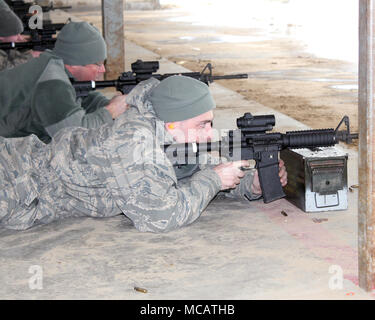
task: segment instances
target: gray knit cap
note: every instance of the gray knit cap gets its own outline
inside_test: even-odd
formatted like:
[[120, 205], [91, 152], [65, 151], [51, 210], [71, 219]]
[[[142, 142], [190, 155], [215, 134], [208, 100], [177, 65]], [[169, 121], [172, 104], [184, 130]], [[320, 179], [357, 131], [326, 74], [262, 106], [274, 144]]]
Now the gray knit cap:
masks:
[[80, 65], [82, 66], [100, 62], [105, 60], [107, 56], [106, 44], [98, 29], [86, 22], [70, 22], [62, 28], [58, 35], [53, 52], [58, 56], [62, 58], [65, 64], [72, 65]]
[[19, 17], [15, 14], [3, 0], [0, 0], [0, 37], [6, 37], [16, 35], [22, 33], [24, 30], [23, 24]]
[[166, 122], [181, 121], [186, 120], [207, 112], [215, 108], [216, 106], [208, 87], [205, 83], [190, 77], [177, 75], [166, 78], [160, 84], [154, 88], [150, 94], [150, 100], [153, 106], [155, 112], [158, 118]]

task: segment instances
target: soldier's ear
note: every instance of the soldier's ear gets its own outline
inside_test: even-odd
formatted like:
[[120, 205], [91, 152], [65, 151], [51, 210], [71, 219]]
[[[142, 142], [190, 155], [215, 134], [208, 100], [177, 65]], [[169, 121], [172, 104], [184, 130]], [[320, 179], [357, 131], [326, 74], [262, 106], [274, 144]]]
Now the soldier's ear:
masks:
[[174, 122], [169, 122], [165, 123], [165, 129], [168, 131], [172, 130], [176, 128], [176, 123]]

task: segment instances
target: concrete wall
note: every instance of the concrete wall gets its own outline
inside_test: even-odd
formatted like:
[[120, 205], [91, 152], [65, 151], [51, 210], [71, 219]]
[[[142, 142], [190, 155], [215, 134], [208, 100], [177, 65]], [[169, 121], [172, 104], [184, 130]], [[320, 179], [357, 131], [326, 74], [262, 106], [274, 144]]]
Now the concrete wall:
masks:
[[[149, 10], [160, 9], [160, 4], [159, 0], [124, 0], [125, 4], [124, 6], [126, 10]], [[54, 0], [55, 7], [56, 6], [72, 6], [73, 8], [88, 7], [97, 7], [101, 6], [101, 0]]]

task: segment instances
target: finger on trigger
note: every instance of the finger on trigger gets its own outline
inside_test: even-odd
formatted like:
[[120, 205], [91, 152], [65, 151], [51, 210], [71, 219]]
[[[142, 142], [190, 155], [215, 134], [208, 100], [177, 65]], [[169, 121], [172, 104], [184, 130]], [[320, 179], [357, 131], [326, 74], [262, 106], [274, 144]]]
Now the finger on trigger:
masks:
[[250, 165], [248, 163], [248, 161], [244, 160], [239, 160], [237, 161], [232, 162], [233, 166], [239, 168]]
[[241, 160], [241, 167], [250, 167], [250, 161], [248, 160]]
[[236, 175], [240, 178], [243, 178], [245, 176], [245, 172], [241, 170], [240, 170], [238, 174]]

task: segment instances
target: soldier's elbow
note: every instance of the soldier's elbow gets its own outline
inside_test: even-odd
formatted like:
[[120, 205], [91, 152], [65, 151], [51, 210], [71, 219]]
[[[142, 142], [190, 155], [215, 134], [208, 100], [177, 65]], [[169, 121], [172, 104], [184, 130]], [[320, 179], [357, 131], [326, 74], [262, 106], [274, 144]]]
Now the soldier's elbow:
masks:
[[135, 228], [139, 231], [142, 232], [161, 233], [165, 233], [173, 231], [178, 229], [182, 226], [180, 226], [167, 220], [163, 220], [165, 221], [151, 221], [140, 223], [134, 223]]

